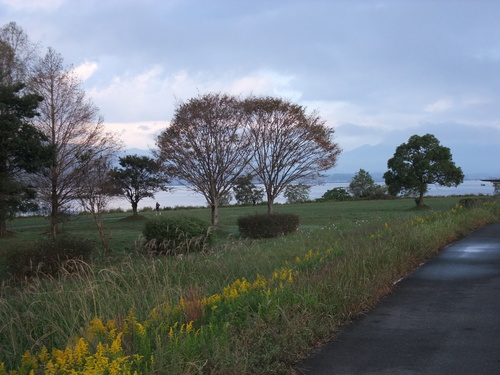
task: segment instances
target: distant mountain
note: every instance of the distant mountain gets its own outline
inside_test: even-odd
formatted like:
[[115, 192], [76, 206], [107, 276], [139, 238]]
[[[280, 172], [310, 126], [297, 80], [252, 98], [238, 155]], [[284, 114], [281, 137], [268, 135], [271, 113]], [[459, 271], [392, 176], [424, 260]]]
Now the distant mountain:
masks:
[[353, 150], [341, 153], [338, 158], [337, 166], [333, 169], [332, 173], [346, 173], [353, 174], [357, 172], [361, 169], [368, 171], [373, 176], [374, 173], [383, 174], [387, 169], [387, 161], [394, 155], [395, 148], [388, 145], [381, 144], [374, 146], [368, 145], [364, 145]]
[[152, 154], [150, 150], [146, 150], [137, 148], [133, 148], [125, 150], [121, 152], [120, 152], [118, 156], [121, 157], [128, 155], [132, 155], [147, 156], [152, 157]]
[[[331, 170], [326, 172], [325, 182], [350, 182], [355, 173], [362, 169], [366, 170], [376, 182], [383, 181], [383, 175], [387, 169], [387, 162], [394, 154], [397, 145], [382, 143], [374, 146], [368, 145], [364, 145], [353, 150], [344, 152], [339, 155], [337, 166]], [[500, 148], [493, 144], [488, 145], [464, 144], [455, 143], [449, 146], [450, 148], [456, 165], [462, 168], [466, 179], [477, 179], [500, 178]], [[137, 148], [132, 148], [121, 152], [118, 156], [131, 155], [136, 154], [142, 156], [152, 156], [151, 151]]]
[[[453, 156], [453, 160], [457, 166], [461, 167], [467, 179], [500, 178], [500, 147], [493, 144], [484, 145], [457, 143], [449, 146]], [[361, 168], [370, 173], [376, 181], [384, 179], [381, 177], [387, 170], [387, 161], [393, 157], [395, 150], [397, 146], [383, 143], [374, 146], [365, 145], [350, 151], [344, 152], [339, 155], [337, 166], [331, 170], [330, 176], [328, 180], [336, 175], [349, 174], [357, 173]]]

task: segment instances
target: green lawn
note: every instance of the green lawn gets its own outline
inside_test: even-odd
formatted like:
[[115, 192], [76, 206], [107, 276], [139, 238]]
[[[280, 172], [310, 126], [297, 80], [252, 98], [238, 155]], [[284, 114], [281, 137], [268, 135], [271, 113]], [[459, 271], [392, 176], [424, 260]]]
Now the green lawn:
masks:
[[[344, 229], [370, 223], [389, 222], [409, 217], [424, 216], [430, 211], [416, 211], [413, 199], [396, 199], [398, 200], [336, 202], [275, 205], [275, 212], [294, 213], [300, 217], [300, 230], [311, 230], [334, 224], [338, 229]], [[139, 213], [143, 220], [133, 221], [127, 219], [131, 213], [111, 213], [104, 216], [105, 228], [111, 238], [111, 249], [119, 253], [132, 251], [134, 242], [140, 237], [144, 225], [144, 221], [154, 217], [155, 213], [151, 211]], [[45, 236], [50, 224], [46, 218], [36, 217], [20, 217], [8, 223], [8, 229], [15, 233], [14, 237], [0, 240], [0, 246], [20, 240], [31, 241]], [[216, 233], [219, 243], [226, 241], [228, 237], [238, 238], [237, 218], [244, 215], [267, 212], [267, 207], [262, 205], [253, 207], [245, 206], [239, 206], [221, 207], [219, 215], [220, 224]], [[69, 221], [64, 223], [60, 226], [65, 232], [75, 235], [94, 239], [98, 245], [98, 234], [90, 215], [81, 214], [70, 217]], [[461, 197], [442, 197], [438, 198], [427, 198], [426, 202], [431, 211], [446, 211], [454, 207], [459, 201]], [[179, 215], [195, 216], [209, 222], [211, 213], [209, 208], [186, 209], [162, 211], [162, 215], [174, 216]]]

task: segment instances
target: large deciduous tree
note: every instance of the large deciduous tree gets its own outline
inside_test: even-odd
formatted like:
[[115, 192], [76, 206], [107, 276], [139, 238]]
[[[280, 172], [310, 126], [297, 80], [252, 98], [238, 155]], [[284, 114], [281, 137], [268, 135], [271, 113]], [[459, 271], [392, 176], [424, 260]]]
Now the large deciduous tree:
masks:
[[265, 97], [261, 98], [251, 97], [244, 101], [247, 113], [250, 117], [249, 127], [254, 151], [254, 157], [251, 164], [253, 172], [264, 186], [267, 195], [268, 213], [272, 213], [275, 199], [287, 186], [296, 182], [306, 182], [321, 177], [323, 172], [335, 166], [338, 154], [342, 151], [333, 140], [334, 130], [326, 126], [325, 122], [315, 113], [307, 115], [304, 107], [279, 98]]
[[19, 83], [12, 85], [6, 85], [0, 84], [0, 237], [7, 235], [6, 220], [13, 217], [16, 212], [34, 207], [35, 191], [28, 181], [27, 175], [40, 171], [44, 166], [48, 166], [51, 158], [51, 149], [46, 143], [46, 137], [28, 121], [37, 115], [36, 109], [42, 99], [39, 95], [29, 94], [19, 95], [23, 88], [23, 84]]
[[86, 97], [80, 80], [69, 67], [64, 66], [62, 57], [50, 47], [45, 56], [39, 59], [35, 66], [29, 87], [44, 98], [39, 108], [40, 115], [35, 123], [47, 137], [54, 150], [51, 166], [48, 172], [39, 176], [37, 183], [42, 198], [50, 208], [51, 235], [55, 237], [59, 232], [58, 223], [67, 206], [73, 201], [78, 199], [79, 186], [85, 177], [85, 165], [90, 165], [92, 161], [104, 154], [114, 153], [119, 147], [119, 143], [113, 134], [105, 133], [98, 109], [91, 100]]
[[423, 199], [424, 195], [428, 190], [428, 184], [438, 184], [442, 186], [457, 186], [463, 182], [464, 175], [460, 167], [456, 166], [452, 159], [452, 155], [449, 148], [442, 146], [436, 137], [430, 134], [422, 136], [414, 135], [410, 137], [407, 143], [404, 143], [397, 147], [393, 157], [387, 161], [389, 170], [384, 174], [385, 183], [388, 187], [390, 194], [396, 195], [401, 193], [417, 195], [416, 203], [418, 207], [424, 206]]
[[158, 150], [157, 155], [164, 163], [169, 173], [181, 182], [204, 196], [211, 208], [212, 222], [214, 226], [218, 226], [218, 207], [222, 198], [229, 193], [236, 180], [246, 168], [251, 156], [251, 150], [247, 130], [244, 126], [246, 117], [241, 102], [237, 98], [225, 94], [209, 93], [190, 100], [177, 106], [173, 119], [169, 127], [161, 133], [157, 139]]
[[149, 197], [154, 198], [154, 194], [161, 190], [167, 190], [165, 183], [169, 182], [162, 169], [160, 163], [156, 160], [146, 156], [132, 155], [127, 155], [119, 159], [120, 168], [115, 168], [112, 172], [112, 176], [115, 184], [122, 194], [131, 204], [134, 216], [138, 216], [138, 204], [141, 199]]

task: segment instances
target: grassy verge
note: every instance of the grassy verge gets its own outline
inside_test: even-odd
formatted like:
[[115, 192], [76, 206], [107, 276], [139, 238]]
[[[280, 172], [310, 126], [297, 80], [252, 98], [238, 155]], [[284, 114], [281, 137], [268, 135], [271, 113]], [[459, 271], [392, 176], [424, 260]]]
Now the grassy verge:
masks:
[[[0, 301], [0, 362], [17, 373], [63, 374], [70, 369], [82, 374], [113, 373], [234, 374], [290, 373], [292, 364], [318, 343], [330, 337], [331, 332], [362, 312], [374, 306], [380, 297], [389, 291], [394, 280], [404, 275], [447, 243], [486, 223], [500, 220], [497, 205], [486, 205], [466, 211], [458, 207], [450, 208], [450, 200], [446, 200], [446, 209], [423, 213], [407, 210], [404, 200], [396, 203], [404, 205], [396, 209], [391, 202], [352, 202], [360, 205], [342, 206], [343, 218], [337, 220], [322, 206], [295, 206], [294, 213], [302, 212], [306, 227], [294, 235], [267, 241], [247, 241], [229, 238], [211, 252], [183, 257], [151, 259], [134, 255], [125, 255], [114, 266], [99, 267], [82, 263], [80, 273], [56, 280], [40, 280], [22, 287], [3, 291]], [[225, 230], [233, 234], [233, 228], [228, 224]]]

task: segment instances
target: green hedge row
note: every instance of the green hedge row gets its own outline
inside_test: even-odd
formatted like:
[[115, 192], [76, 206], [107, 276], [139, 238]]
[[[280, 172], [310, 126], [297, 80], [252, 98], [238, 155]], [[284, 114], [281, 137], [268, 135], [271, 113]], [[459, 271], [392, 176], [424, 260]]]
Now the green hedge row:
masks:
[[240, 217], [237, 222], [239, 230], [242, 236], [252, 238], [271, 238], [286, 234], [297, 230], [299, 225], [299, 217], [293, 214], [279, 213], [272, 214], [257, 214]]

